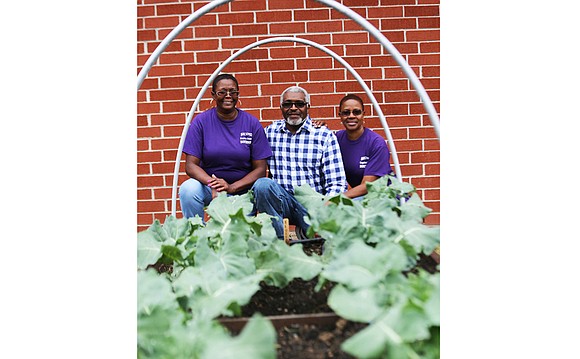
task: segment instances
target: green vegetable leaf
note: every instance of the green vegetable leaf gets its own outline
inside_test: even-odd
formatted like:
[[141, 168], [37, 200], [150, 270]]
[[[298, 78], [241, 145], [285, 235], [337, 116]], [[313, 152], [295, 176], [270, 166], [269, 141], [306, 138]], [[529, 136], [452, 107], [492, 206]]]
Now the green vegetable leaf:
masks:
[[213, 221], [223, 225], [230, 221], [230, 216], [240, 211], [245, 214], [250, 213], [253, 207], [253, 205], [248, 194], [236, 196], [227, 196], [224, 192], [220, 192], [217, 197], [213, 199], [209, 206], [206, 209], [206, 211]]
[[215, 321], [190, 321], [184, 324], [182, 321], [172, 319], [170, 311], [163, 311], [165, 312], [153, 313], [152, 317], [158, 315], [160, 322], [158, 327], [153, 326], [149, 321], [150, 318], [140, 319], [138, 329], [138, 358], [144, 359], [147, 358], [156, 359], [160, 358], [183, 359], [199, 358], [202, 352], [208, 348], [207, 338], [231, 338], [226, 330]]
[[433, 325], [440, 326], [440, 295], [439, 278], [437, 275], [436, 284], [434, 290], [431, 295], [428, 301], [426, 301], [424, 305], [424, 309], [428, 317]]
[[208, 240], [199, 240], [195, 259], [196, 265], [206, 271], [215, 273], [223, 277], [243, 277], [255, 272], [255, 266], [252, 259], [247, 257], [247, 251], [248, 249], [247, 242], [237, 237], [232, 236], [223, 242], [223, 245], [215, 252], [209, 247]]
[[418, 274], [409, 274], [409, 283], [412, 290], [412, 297], [411, 299], [415, 304], [423, 309], [427, 317], [432, 325], [440, 325], [440, 273], [430, 274], [422, 269]]
[[393, 240], [396, 243], [403, 241], [407, 243], [418, 253], [422, 252], [426, 254], [431, 254], [440, 242], [440, 238], [439, 227], [430, 227], [414, 221], [400, 221], [398, 222], [391, 222], [392, 227], [396, 233]]
[[315, 256], [307, 256], [302, 249], [302, 245], [298, 244], [291, 246], [286, 245], [283, 241], [277, 240], [269, 245], [260, 248], [256, 248], [251, 254], [254, 259], [256, 266], [256, 271], [263, 274], [267, 284], [279, 287], [284, 287], [291, 281], [296, 278], [300, 278], [304, 280], [310, 280], [320, 273], [322, 268], [322, 264], [319, 257]]
[[275, 230], [272, 224], [271, 218], [272, 217], [265, 213], [260, 213], [253, 217], [247, 217], [248, 222], [252, 228], [255, 236], [253, 239], [265, 243], [269, 243], [274, 242], [278, 240], [276, 234]]
[[[386, 193], [394, 198], [398, 196], [406, 196], [415, 191], [415, 187], [411, 184], [406, 182], [400, 181], [394, 176], [384, 176], [376, 181], [367, 184], [368, 192], [379, 194]], [[391, 182], [386, 186], [389, 181]], [[383, 188], [387, 187], [386, 190]]]
[[236, 303], [241, 306], [247, 304], [251, 298], [259, 289], [259, 284], [263, 277], [261, 274], [255, 274], [240, 278], [225, 278], [218, 273], [207, 271], [206, 268], [195, 268], [187, 267], [172, 284], [177, 296], [188, 296], [188, 307], [191, 309], [193, 317], [197, 320], [210, 320], [215, 318], [220, 315], [229, 315], [234, 314], [228, 308], [232, 303]]
[[325, 196], [317, 192], [307, 184], [303, 184], [294, 188], [294, 196], [308, 211], [310, 213], [314, 212], [317, 209], [324, 206], [327, 199]]
[[[143, 314], [138, 317], [137, 328], [138, 358], [155, 358], [162, 357], [169, 349], [180, 345], [176, 332], [175, 328], [180, 328], [182, 325], [183, 316], [181, 312], [176, 310], [164, 309], [156, 307], [148, 314]], [[178, 356], [170, 356], [173, 358], [178, 358]]]
[[192, 231], [192, 222], [185, 218], [178, 219], [173, 216], [167, 216], [163, 225], [160, 224], [159, 220], [155, 220], [154, 222], [146, 231], [150, 233], [157, 241], [166, 243], [173, 242], [172, 244], [183, 241]]
[[389, 270], [386, 261], [384, 252], [376, 250], [361, 242], [355, 242], [343, 252], [322, 271], [321, 276], [329, 280], [343, 284], [349, 288], [354, 289], [372, 286], [379, 282], [386, 274]]
[[403, 306], [400, 312], [396, 312], [397, 307], [390, 311], [393, 316], [391, 321], [397, 330], [406, 342], [412, 342], [429, 338], [429, 332], [430, 322], [421, 307], [408, 303], [407, 305]]
[[188, 297], [192, 295], [196, 291], [199, 289], [203, 290], [204, 281], [203, 278], [203, 273], [199, 267], [187, 267], [179, 273], [178, 277], [173, 280], [172, 285], [174, 292], [176, 297]]
[[178, 262], [182, 262], [183, 260], [183, 256], [182, 251], [179, 247], [170, 245], [162, 245], [161, 247], [161, 251], [163, 255], [172, 260]]
[[423, 220], [432, 210], [424, 205], [418, 194], [413, 193], [410, 198], [400, 205], [401, 217], [402, 220], [413, 220], [421, 224]]
[[259, 251], [255, 251], [252, 256], [256, 265], [256, 271], [264, 276], [264, 280], [266, 284], [282, 288], [286, 286], [290, 281], [285, 272], [286, 267], [283, 262], [279, 253], [273, 250], [263, 250]]
[[207, 347], [200, 359], [272, 359], [276, 358], [276, 332], [270, 321], [257, 314], [252, 317], [239, 336], [235, 338], [221, 337], [207, 337]]
[[138, 313], [151, 313], [154, 307], [173, 309], [177, 309], [178, 305], [170, 283], [168, 279], [158, 274], [155, 270], [150, 269], [145, 271], [139, 271], [137, 278], [137, 305]]
[[349, 339], [342, 344], [341, 348], [350, 354], [360, 358], [377, 358], [382, 356], [388, 350], [400, 352], [409, 352], [410, 348], [407, 343], [428, 339], [430, 337], [429, 326], [429, 322], [421, 309], [409, 303], [404, 304], [400, 304], [389, 307], [386, 312], [366, 328]]
[[415, 356], [424, 359], [440, 359], [440, 330], [439, 326], [430, 328], [430, 338], [426, 340], [410, 343], [410, 346], [417, 355]]
[[225, 241], [233, 237], [246, 241], [253, 233], [253, 228], [248, 221], [248, 217], [244, 214], [243, 209], [239, 209], [235, 214], [229, 216], [229, 220], [222, 224], [221, 229], [219, 233], [220, 237]]
[[351, 291], [341, 285], [337, 285], [332, 290], [328, 298], [328, 304], [333, 311], [343, 318], [353, 321], [362, 322], [370, 322], [378, 316], [383, 310], [376, 301], [377, 293], [377, 289], [373, 287], [371, 288], [361, 288], [355, 291]]
[[144, 269], [151, 265], [155, 264], [162, 256], [161, 248], [162, 244], [156, 240], [152, 232], [147, 231], [143, 231], [138, 233], [137, 242], [137, 265], [138, 269]]
[[151, 226], [145, 231], [149, 232], [157, 241], [162, 242], [164, 242], [167, 238], [166, 234], [163, 230], [162, 226], [159, 220], [155, 219]]
[[395, 176], [383, 176], [377, 180], [369, 183], [366, 183], [367, 191], [368, 192], [363, 201], [367, 206], [372, 206], [372, 202], [378, 199], [387, 199], [390, 204], [388, 208], [393, 208], [400, 203], [400, 198], [407, 198], [411, 193], [415, 191], [415, 187], [408, 183], [399, 181]]
[[392, 343], [395, 345], [400, 345], [403, 341], [399, 334], [390, 326], [382, 321], [378, 321], [370, 325], [342, 343], [341, 348], [344, 351], [360, 359], [367, 359], [382, 358], [388, 343]]
[[281, 257], [284, 264], [286, 275], [289, 279], [300, 278], [304, 280], [310, 280], [319, 274], [322, 269], [322, 265], [320, 259], [316, 256], [307, 256], [304, 252], [301, 244], [288, 246], [280, 241], [279, 246]]
[[[240, 196], [231, 196], [223, 198], [218, 202], [216, 197], [209, 206], [213, 206], [210, 212], [215, 216], [210, 218], [205, 228], [196, 233], [199, 238], [211, 238], [215, 243], [214, 247], [219, 247], [222, 240], [227, 240], [233, 237], [239, 238], [248, 241], [251, 237], [266, 235], [275, 238], [276, 236], [268, 216], [264, 214], [255, 217], [247, 215], [248, 211], [252, 208], [248, 207], [247, 196], [245, 201], [238, 198]], [[212, 204], [217, 201], [215, 205]]]
[[363, 241], [368, 237], [369, 231], [369, 225], [366, 221], [368, 218], [369, 210], [365, 208], [358, 202], [353, 202], [352, 204], [346, 205], [342, 203], [338, 205], [329, 205], [322, 208], [316, 213], [316, 219], [311, 220], [316, 231], [322, 236], [331, 242], [334, 249], [339, 251], [344, 249], [355, 241]]
[[400, 272], [407, 269], [408, 260], [407, 259], [405, 250], [402, 247], [390, 242], [385, 241], [376, 246], [375, 249], [379, 254], [382, 259], [382, 265], [385, 272], [390, 273], [395, 273]]
[[[371, 324], [343, 344], [344, 350], [359, 358], [415, 358], [436, 359], [439, 354], [439, 275], [432, 275], [422, 270], [409, 272], [419, 252], [430, 253], [439, 243], [439, 228], [423, 225], [422, 220], [430, 210], [423, 205], [412, 185], [393, 180], [387, 187], [388, 177], [366, 184], [369, 192], [363, 201], [353, 201], [341, 195], [330, 198], [320, 195], [306, 185], [296, 187], [296, 197], [308, 209], [309, 215], [306, 219], [311, 225], [310, 233], [316, 232], [326, 239], [324, 255], [306, 255], [301, 245], [288, 246], [276, 238], [270, 216], [261, 212], [256, 216], [247, 216], [251, 209], [250, 194], [239, 196], [218, 195], [206, 209], [211, 218], [205, 226], [200, 218], [180, 219], [168, 216], [163, 226], [156, 220], [147, 231], [138, 234], [138, 269], [144, 269], [153, 264], [173, 261], [173, 271], [161, 275], [151, 270], [138, 272], [138, 358], [275, 358], [275, 336], [269, 322], [259, 317], [252, 319], [239, 337], [232, 337], [214, 319], [221, 315], [240, 315], [241, 309], [260, 288], [260, 281], [283, 288], [295, 278], [310, 280], [319, 275], [319, 289], [327, 280], [335, 283], [328, 299], [329, 306], [344, 318]], [[407, 198], [402, 205], [398, 198]]]
[[190, 234], [191, 230], [191, 224], [187, 218], [182, 218], [178, 219], [173, 216], [167, 216], [162, 228], [165, 233], [167, 238], [171, 238], [175, 240], [176, 243], [180, 243], [184, 240], [186, 236]]

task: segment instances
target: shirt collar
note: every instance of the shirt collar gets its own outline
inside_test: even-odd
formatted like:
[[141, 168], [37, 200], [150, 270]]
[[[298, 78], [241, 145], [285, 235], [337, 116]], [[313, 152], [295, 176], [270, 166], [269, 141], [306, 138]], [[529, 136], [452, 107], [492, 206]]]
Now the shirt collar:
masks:
[[[314, 126], [312, 125], [312, 121], [309, 114], [307, 117], [305, 121], [301, 127], [300, 127], [296, 133], [299, 133], [303, 131], [311, 132], [314, 130]], [[290, 132], [286, 127], [286, 123], [284, 119], [279, 122], [278, 132]]]

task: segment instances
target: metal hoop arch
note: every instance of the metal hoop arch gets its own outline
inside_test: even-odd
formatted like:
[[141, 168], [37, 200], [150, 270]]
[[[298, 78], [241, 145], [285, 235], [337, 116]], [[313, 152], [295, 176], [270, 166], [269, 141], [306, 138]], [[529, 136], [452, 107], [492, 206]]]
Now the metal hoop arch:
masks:
[[158, 59], [161, 54], [174, 39], [186, 28], [197, 19], [220, 5], [230, 2], [234, 0], [214, 0], [200, 8], [185, 19], [166, 36], [150, 56], [138, 74], [137, 83], [137, 90], [139, 90], [143, 81], [152, 67]]
[[361, 26], [379, 42], [384, 47], [400, 66], [413, 86], [416, 92], [419, 96], [424, 107], [427, 112], [438, 139], [440, 139], [439, 118], [436, 110], [421, 82], [403, 57], [387, 38], [375, 27], [363, 17], [349, 8], [333, 0], [314, 0], [340, 12]]
[[172, 190], [172, 215], [176, 216], [176, 204], [178, 177], [181, 157], [185, 138], [196, 108], [199, 106], [201, 99], [209, 86], [217, 76], [228, 64], [247, 51], [264, 44], [274, 42], [297, 42], [312, 46], [328, 54], [343, 65], [359, 83], [371, 101], [375, 110], [378, 115], [386, 135], [393, 159], [393, 164], [395, 168], [395, 173], [398, 180], [402, 181], [402, 177], [398, 157], [393, 139], [384, 115], [376, 99], [369, 88], [364, 81], [352, 66], [337, 54], [325, 47], [312, 41], [295, 37], [275, 37], [257, 41], [244, 47], [233, 54], [219, 66], [218, 66], [214, 72], [208, 79], [198, 94], [193, 104], [187, 117], [186, 123], [182, 132], [175, 163]]
[[[408, 78], [419, 96], [423, 105], [427, 112], [438, 139], [440, 139], [439, 118], [435, 108], [419, 79], [399, 52], [384, 35], [364, 18], [349, 8], [333, 0], [314, 0], [340, 12], [361, 26], [381, 44], [397, 62]], [[171, 42], [187, 27], [197, 19], [218, 6], [231, 2], [232, 0], [214, 0], [200, 8], [183, 21], [169, 33], [151, 55], [141, 70], [138, 75], [137, 89], [138, 91], [147, 74], [160, 55]]]

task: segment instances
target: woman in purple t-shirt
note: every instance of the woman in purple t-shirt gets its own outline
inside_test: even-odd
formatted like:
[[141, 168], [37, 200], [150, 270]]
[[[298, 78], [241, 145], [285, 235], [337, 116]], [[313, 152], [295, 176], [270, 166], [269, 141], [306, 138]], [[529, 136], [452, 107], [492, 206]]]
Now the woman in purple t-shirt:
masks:
[[239, 88], [236, 78], [229, 74], [220, 74], [214, 80], [212, 86], [212, 96], [217, 106], [196, 116], [189, 127], [184, 144], [183, 151], [186, 155], [186, 172], [191, 178], [182, 183], [179, 190], [180, 204], [184, 216], [188, 218], [197, 215], [204, 219], [204, 209], [219, 192], [225, 192], [230, 195], [244, 194], [257, 179], [266, 176], [267, 160], [272, 154], [262, 126], [257, 118], [235, 106], [238, 102]]
[[339, 115], [345, 130], [338, 131], [336, 135], [339, 143], [349, 188], [344, 195], [350, 198], [355, 198], [363, 196], [367, 194], [366, 183], [374, 181], [381, 177], [393, 173], [389, 162], [390, 158], [390, 154], [384, 139], [378, 134], [363, 126], [364, 120], [364, 105], [361, 98], [353, 94], [349, 94], [342, 98], [339, 105]]

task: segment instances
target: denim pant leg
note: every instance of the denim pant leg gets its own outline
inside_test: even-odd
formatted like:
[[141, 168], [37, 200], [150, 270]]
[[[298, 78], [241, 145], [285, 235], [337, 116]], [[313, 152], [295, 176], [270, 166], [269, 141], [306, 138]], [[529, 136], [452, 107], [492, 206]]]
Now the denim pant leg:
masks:
[[204, 217], [204, 207], [208, 205], [212, 199], [211, 188], [192, 178], [191, 178], [182, 183], [179, 189], [179, 195], [181, 207], [184, 217], [189, 218], [193, 217], [197, 214], [203, 221]]
[[301, 228], [306, 232], [310, 226], [310, 225], [305, 222], [304, 217], [308, 215], [306, 208], [296, 200], [296, 198], [292, 195], [290, 195], [290, 204], [291, 212], [287, 215], [290, 221], [290, 223], [295, 225]]
[[255, 203], [255, 207], [258, 212], [266, 213], [274, 217], [272, 223], [278, 238], [283, 238], [284, 233], [283, 224], [283, 218], [288, 218], [293, 223], [307, 230], [308, 226], [304, 221], [303, 217], [306, 213], [306, 209], [289, 193], [275, 181], [269, 178], [260, 178], [254, 184], [252, 188]]

